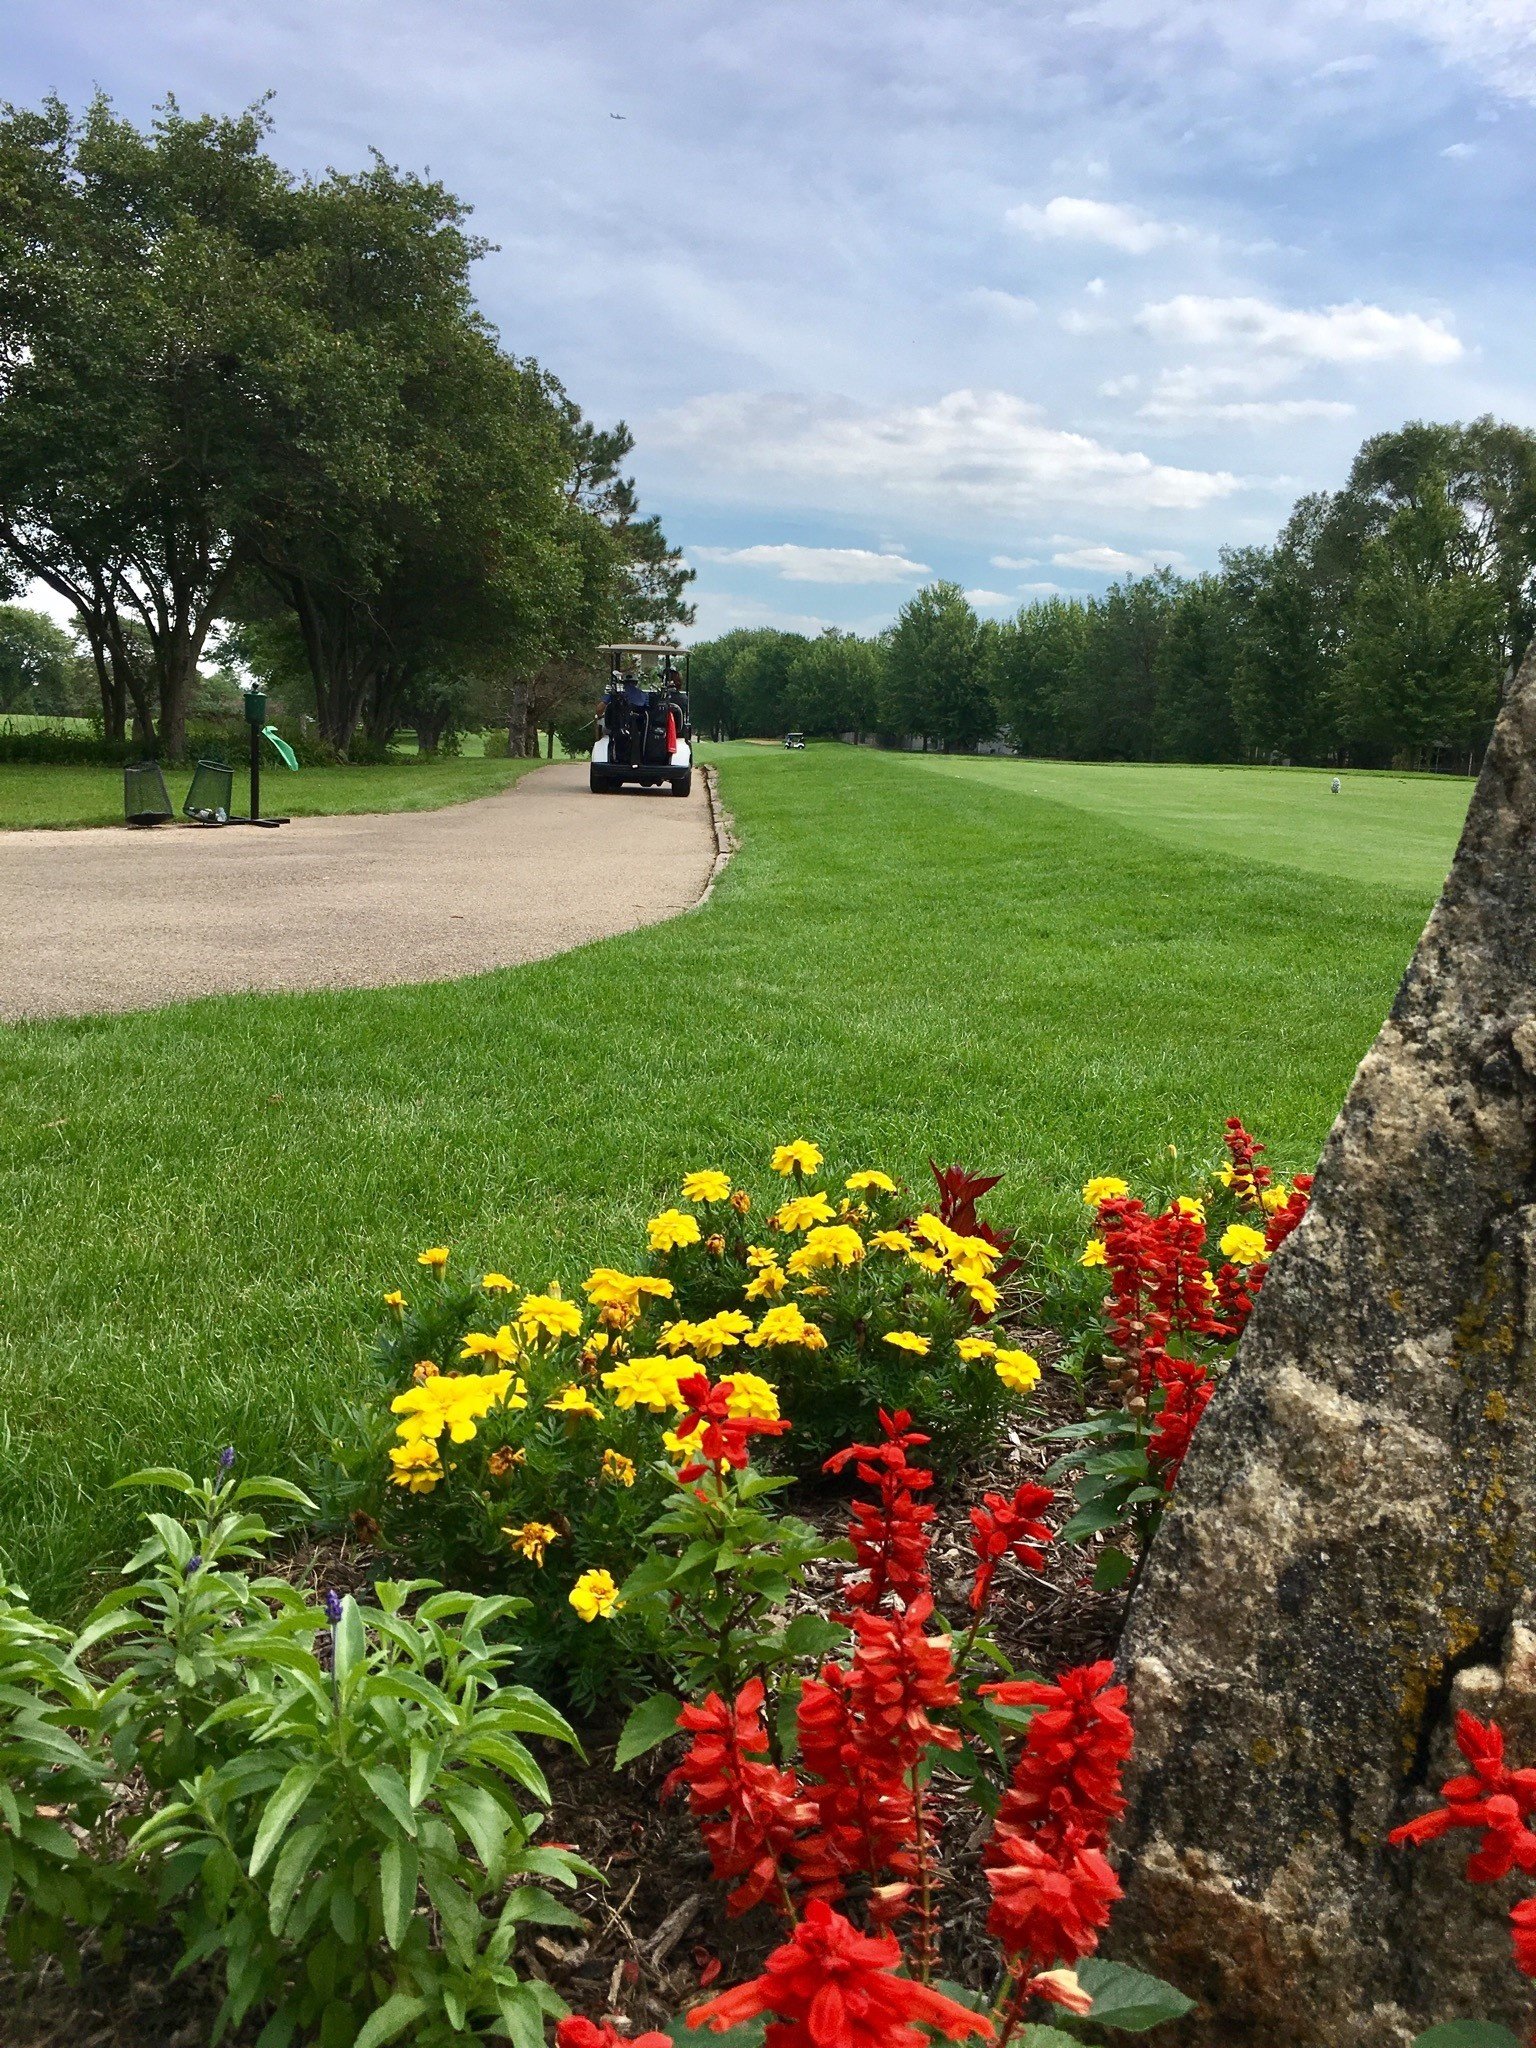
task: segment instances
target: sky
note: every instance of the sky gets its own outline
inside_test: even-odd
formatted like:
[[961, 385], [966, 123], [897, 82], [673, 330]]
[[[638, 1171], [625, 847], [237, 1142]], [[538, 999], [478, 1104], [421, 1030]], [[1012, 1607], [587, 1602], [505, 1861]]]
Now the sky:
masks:
[[744, 625], [878, 630], [923, 582], [953, 577], [991, 617], [1056, 591], [1085, 595], [1161, 562], [1187, 574], [1216, 566], [1221, 547], [1269, 541], [1302, 491], [1338, 486], [1361, 439], [1410, 419], [1496, 415], [1536, 427], [1531, 229], [1536, 162], [1536, 0], [1019, 0], [0, 0], [0, 96], [25, 105], [52, 91], [78, 106], [98, 87], [137, 120], [172, 92], [186, 111], [233, 111], [270, 92], [275, 154], [296, 172], [357, 167], [371, 150], [439, 177], [474, 206], [474, 225], [494, 246], [477, 267], [478, 297], [511, 350], [543, 361], [591, 417], [629, 421], [641, 498], [698, 571], [696, 638]]

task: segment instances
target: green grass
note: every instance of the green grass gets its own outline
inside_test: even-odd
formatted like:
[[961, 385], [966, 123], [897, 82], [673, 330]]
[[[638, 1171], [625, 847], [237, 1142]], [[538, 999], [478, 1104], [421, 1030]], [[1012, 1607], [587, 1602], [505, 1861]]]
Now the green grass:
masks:
[[[1061, 770], [1057, 797], [1033, 764], [940, 764], [826, 747], [795, 756], [740, 746], [715, 752], [744, 844], [704, 911], [545, 962], [453, 985], [286, 997], [235, 997], [134, 1016], [15, 1027], [0, 1044], [7, 1117], [0, 1420], [0, 1552], [48, 1606], [64, 1605], [121, 1545], [135, 1508], [108, 1483], [141, 1461], [206, 1461], [231, 1439], [248, 1465], [283, 1464], [314, 1436], [313, 1408], [356, 1380], [382, 1290], [413, 1278], [415, 1250], [434, 1241], [532, 1282], [635, 1256], [641, 1219], [689, 1167], [720, 1163], [760, 1179], [773, 1140], [813, 1135], [841, 1169], [877, 1163], [921, 1183], [929, 1155], [1008, 1173], [993, 1208], [1033, 1238], [1075, 1242], [1084, 1218], [1075, 1189], [1091, 1170], [1167, 1171], [1167, 1148], [1209, 1158], [1226, 1114], [1241, 1112], [1287, 1168], [1309, 1165], [1407, 962], [1459, 824], [1438, 784], [1396, 783], [1357, 858], [1340, 823], [1329, 873], [1280, 859], [1319, 840], [1302, 778], [1170, 770], [1176, 790], [1211, 790], [1194, 843], [1117, 770]], [[1254, 807], [1282, 806], [1255, 862]], [[1128, 789], [1118, 809], [1092, 791]]]
[[[461, 758], [408, 759], [377, 766], [303, 767], [294, 773], [274, 760], [262, 764], [262, 802], [264, 813], [310, 816], [434, 809], [500, 791], [539, 763], [466, 756]], [[0, 829], [23, 827], [69, 827], [123, 823], [123, 777], [121, 767], [0, 763]], [[166, 770], [167, 787], [178, 815], [193, 773], [188, 767]], [[238, 813], [249, 809], [248, 770], [234, 775], [233, 808]]]

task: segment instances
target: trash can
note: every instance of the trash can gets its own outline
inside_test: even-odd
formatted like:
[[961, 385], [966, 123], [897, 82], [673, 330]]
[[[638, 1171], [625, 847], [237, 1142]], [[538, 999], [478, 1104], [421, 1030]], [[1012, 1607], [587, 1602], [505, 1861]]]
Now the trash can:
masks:
[[152, 825], [171, 820], [173, 815], [172, 805], [159, 762], [154, 759], [124, 766], [124, 805], [126, 822], [131, 825]]
[[200, 824], [223, 825], [228, 821], [232, 800], [233, 769], [218, 760], [199, 759], [183, 807], [183, 815]]

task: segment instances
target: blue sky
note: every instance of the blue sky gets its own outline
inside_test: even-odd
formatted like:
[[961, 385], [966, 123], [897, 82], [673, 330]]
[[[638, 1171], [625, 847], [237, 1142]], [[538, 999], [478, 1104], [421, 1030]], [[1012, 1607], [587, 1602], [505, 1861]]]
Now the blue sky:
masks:
[[508, 346], [546, 361], [593, 417], [630, 420], [642, 493], [698, 569], [699, 633], [745, 624], [880, 626], [924, 579], [954, 576], [995, 616], [1052, 588], [1083, 594], [1154, 562], [1211, 567], [1222, 544], [1269, 539], [1300, 491], [1337, 484], [1361, 438], [1410, 417], [1502, 416], [1536, 426], [1531, 246], [1536, 0], [1087, 0], [1082, 6], [891, 0], [92, 0], [3, 0], [0, 93], [26, 103], [53, 89], [78, 104], [98, 85], [139, 119], [170, 89], [188, 111], [232, 109], [274, 90], [274, 150], [297, 170], [356, 165], [370, 148], [439, 176], [475, 204], [477, 228], [498, 245], [477, 285]]

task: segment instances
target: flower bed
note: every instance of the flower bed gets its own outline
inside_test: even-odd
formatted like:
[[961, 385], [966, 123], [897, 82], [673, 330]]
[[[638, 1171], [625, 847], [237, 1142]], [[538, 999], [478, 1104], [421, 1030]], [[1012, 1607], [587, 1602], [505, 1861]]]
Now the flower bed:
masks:
[[[817, 1186], [820, 1152], [802, 1140], [778, 1149], [771, 1205], [710, 1168], [649, 1222], [646, 1259], [527, 1290], [494, 1270], [461, 1282], [447, 1247], [421, 1253], [413, 1286], [387, 1295], [377, 1389], [329, 1427], [323, 1509], [290, 1481], [242, 1477], [232, 1449], [205, 1482], [162, 1469], [133, 1476], [160, 1497], [124, 1581], [70, 1638], [0, 1589], [0, 1909], [14, 1969], [102, 1960], [173, 1931], [196, 1986], [219, 1980], [208, 2038], [345, 2048], [490, 2040], [611, 2048], [656, 2019], [790, 2048], [918, 2048], [934, 2037], [1038, 2048], [1145, 2031], [1190, 2009], [1179, 1992], [1095, 1955], [1120, 1889], [1108, 1852], [1133, 1732], [1099, 1632], [1166, 1499], [1275, 1252], [1306, 1209], [1307, 1180], [1281, 1185], [1235, 1119], [1215, 1177], [1153, 1206], [1107, 1175], [1083, 1189], [1095, 1226], [1077, 1269], [1109, 1289], [1045, 1378], [1018, 1331], [1024, 1299], [1013, 1245], [976, 1210], [994, 1183], [948, 1169], [924, 1203], [872, 1168]], [[1406, 1839], [1480, 1829], [1479, 1877], [1535, 1867], [1528, 1774], [1506, 1770], [1495, 1733], [1462, 1729], [1472, 1771]], [[403, 1572], [314, 1588], [271, 1569], [268, 1507], [311, 1527], [326, 1514]], [[1530, 1949], [1525, 1909], [1513, 1916], [1522, 1967]], [[1095, 1617], [1069, 1646], [1060, 1617]]]

